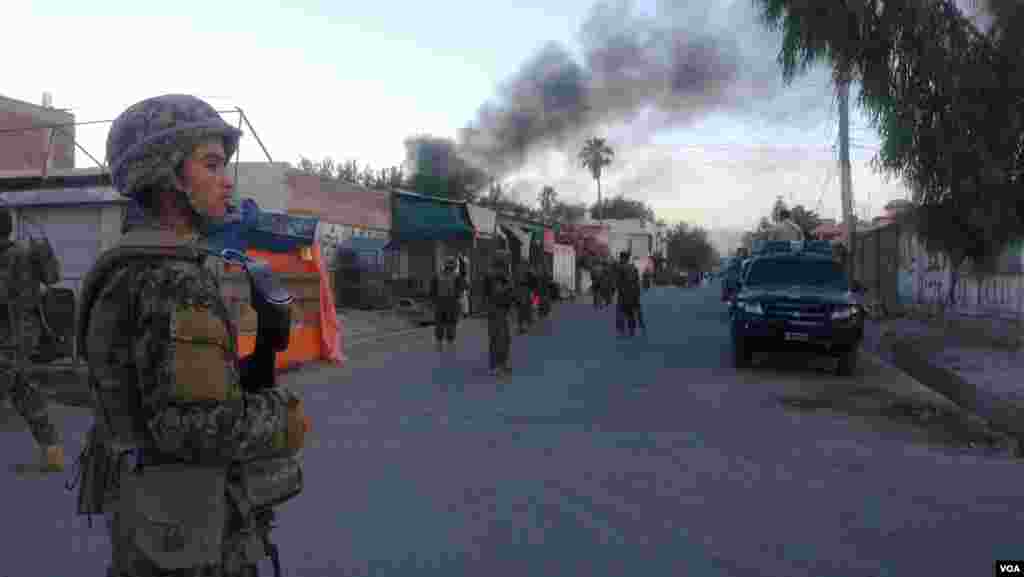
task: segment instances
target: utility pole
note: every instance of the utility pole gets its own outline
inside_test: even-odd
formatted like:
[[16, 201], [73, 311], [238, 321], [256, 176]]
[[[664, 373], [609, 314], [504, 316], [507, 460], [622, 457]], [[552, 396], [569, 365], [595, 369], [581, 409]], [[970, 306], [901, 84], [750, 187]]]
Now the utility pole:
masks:
[[850, 78], [848, 69], [844, 69], [840, 75], [838, 89], [839, 126], [839, 148], [843, 218], [847, 234], [847, 270], [851, 280], [855, 280], [856, 234], [856, 219], [854, 215], [850, 159], [849, 152], [849, 88]]

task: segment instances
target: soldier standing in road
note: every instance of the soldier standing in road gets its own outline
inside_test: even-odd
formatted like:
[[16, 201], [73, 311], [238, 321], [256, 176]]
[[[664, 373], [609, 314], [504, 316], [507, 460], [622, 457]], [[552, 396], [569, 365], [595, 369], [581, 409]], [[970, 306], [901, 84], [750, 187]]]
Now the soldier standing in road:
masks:
[[[248, 375], [246, 359], [238, 360], [237, 337], [203, 242], [226, 216], [233, 183], [225, 168], [237, 148], [240, 132], [225, 122], [207, 103], [188, 95], [168, 95], [140, 101], [115, 119], [107, 140], [107, 158], [115, 188], [144, 208], [146, 222], [130, 228], [118, 247], [102, 256], [84, 281], [78, 340], [96, 402], [94, 426], [83, 459], [83, 470], [113, 471], [119, 480], [105, 484], [104, 475], [83, 475], [79, 513], [109, 513], [112, 554], [111, 576], [228, 576], [257, 574], [253, 536], [237, 528], [241, 513], [229, 499], [232, 464], [282, 454], [295, 455], [302, 447], [309, 427], [300, 398], [281, 386], [250, 392], [250, 381], [263, 375]], [[101, 499], [82, 510], [82, 495], [103, 495]], [[171, 249], [198, 256], [188, 258], [167, 256]], [[144, 256], [118, 256], [144, 246]], [[278, 476], [266, 488], [275, 492]]]
[[431, 295], [435, 311], [435, 339], [438, 352], [444, 352], [446, 344], [450, 349], [454, 347], [456, 336], [456, 331], [460, 315], [460, 297], [464, 290], [464, 277], [459, 274], [457, 259], [451, 258], [444, 263], [441, 273], [435, 276], [431, 283]]
[[41, 302], [38, 276], [31, 247], [16, 244], [9, 239], [13, 228], [12, 214], [4, 207], [0, 212], [0, 288], [5, 302], [0, 313], [0, 339], [5, 349], [4, 367], [0, 368], [0, 398], [8, 397], [15, 409], [25, 420], [41, 452], [41, 466], [43, 471], [56, 472], [63, 470], [65, 458], [59, 433], [49, 417], [47, 400], [24, 371], [41, 337], [42, 328], [36, 311]]
[[526, 334], [529, 330], [533, 322], [533, 310], [534, 306], [533, 299], [535, 288], [534, 276], [531, 269], [527, 266], [523, 266], [520, 271], [518, 281], [518, 309], [517, 311], [519, 334]]
[[629, 253], [623, 250], [620, 254], [619, 264], [616, 271], [618, 300], [616, 313], [616, 326], [618, 334], [623, 337], [628, 329], [629, 336], [635, 336], [637, 319], [637, 309], [639, 308], [640, 290], [639, 274], [635, 266], [629, 262]]
[[496, 376], [508, 373], [511, 340], [509, 316], [511, 307], [516, 299], [515, 288], [508, 276], [505, 259], [500, 256], [493, 260], [491, 269], [484, 281], [484, 296], [486, 301], [489, 344], [489, 363], [491, 374]]
[[611, 262], [603, 268], [602, 297], [603, 303], [603, 307], [611, 306], [616, 289], [617, 275], [616, 276], [617, 267], [614, 262]]
[[779, 221], [769, 232], [769, 240], [780, 241], [804, 241], [804, 234], [801, 228], [792, 220], [791, 213], [788, 209], [781, 209], [778, 214]]

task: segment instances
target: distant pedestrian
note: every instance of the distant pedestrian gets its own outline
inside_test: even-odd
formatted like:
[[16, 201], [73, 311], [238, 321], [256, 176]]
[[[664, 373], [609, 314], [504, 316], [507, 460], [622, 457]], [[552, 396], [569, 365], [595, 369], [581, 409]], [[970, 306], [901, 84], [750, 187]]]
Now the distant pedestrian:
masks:
[[469, 280], [470, 274], [470, 269], [468, 261], [464, 254], [460, 253], [458, 257], [458, 275], [461, 279], [461, 283], [462, 289], [459, 295], [460, 311], [462, 318], [467, 318], [470, 314], [470, 284]]
[[618, 300], [616, 314], [616, 323], [617, 333], [623, 337], [628, 330], [629, 337], [635, 336], [640, 295], [640, 283], [639, 274], [635, 266], [629, 262], [629, 253], [623, 250], [620, 254], [619, 262], [616, 272], [616, 287], [618, 295]]
[[615, 263], [611, 263], [610, 265], [605, 267], [604, 270], [602, 286], [602, 299], [604, 307], [611, 306], [616, 290], [617, 267]]
[[454, 347], [456, 336], [456, 330], [460, 314], [459, 297], [463, 290], [464, 279], [458, 275], [456, 259], [451, 258], [444, 263], [441, 273], [435, 276], [431, 284], [431, 296], [434, 304], [435, 314], [435, 333], [436, 345], [439, 352], [444, 351], [446, 345], [450, 348]]
[[520, 272], [517, 285], [518, 291], [518, 322], [519, 334], [524, 334], [528, 332], [533, 322], [533, 317], [535, 284], [533, 272], [527, 267], [523, 267]]
[[600, 267], [595, 266], [592, 270], [591, 275], [591, 292], [593, 300], [593, 305], [595, 309], [601, 308], [603, 293], [603, 281], [602, 272]]
[[506, 374], [510, 371], [509, 361], [511, 341], [510, 311], [517, 297], [515, 293], [516, 288], [511, 281], [506, 266], [505, 260], [499, 257], [493, 261], [491, 269], [484, 280], [484, 298], [486, 303], [489, 349], [489, 367], [492, 375], [499, 375]]
[[535, 277], [536, 281], [535, 284], [536, 288], [535, 291], [537, 295], [539, 317], [544, 319], [549, 316], [551, 309], [552, 290], [551, 286], [552, 282], [546, 271], [538, 267]]

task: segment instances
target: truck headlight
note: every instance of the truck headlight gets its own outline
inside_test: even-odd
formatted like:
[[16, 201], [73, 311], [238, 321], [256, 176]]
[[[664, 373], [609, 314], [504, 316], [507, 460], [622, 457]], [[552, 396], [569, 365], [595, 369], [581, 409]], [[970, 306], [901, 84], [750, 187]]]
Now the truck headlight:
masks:
[[858, 313], [858, 307], [854, 305], [846, 306], [838, 308], [831, 313], [832, 320], [848, 320], [855, 317]]
[[746, 313], [756, 315], [763, 315], [764, 313], [762, 306], [759, 302], [751, 302], [741, 301], [736, 304], [740, 310]]

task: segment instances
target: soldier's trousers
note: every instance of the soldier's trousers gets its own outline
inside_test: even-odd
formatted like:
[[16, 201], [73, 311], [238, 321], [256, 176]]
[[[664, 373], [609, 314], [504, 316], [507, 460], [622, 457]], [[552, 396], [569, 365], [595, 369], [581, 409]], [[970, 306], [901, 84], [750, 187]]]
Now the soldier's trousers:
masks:
[[458, 301], [438, 303], [435, 308], [435, 339], [439, 342], [443, 341], [454, 342], [456, 338], [456, 332], [460, 314], [459, 309], [460, 305]]
[[527, 295], [522, 297], [519, 301], [518, 306], [518, 324], [520, 331], [526, 331], [532, 322], [533, 318], [533, 305], [531, 296]]
[[506, 367], [509, 361], [511, 339], [508, 309], [488, 310], [489, 364], [491, 369]]
[[60, 435], [51, 420], [48, 411], [48, 402], [36, 384], [23, 377], [17, 377], [12, 373], [5, 370], [0, 375], [0, 399], [7, 397], [16, 411], [24, 418], [35, 441], [41, 446], [50, 446], [60, 444]]
[[628, 328], [629, 335], [634, 335], [636, 330], [637, 318], [637, 311], [639, 307], [635, 305], [618, 303], [617, 307], [616, 322], [616, 329], [619, 334], [624, 334]]

